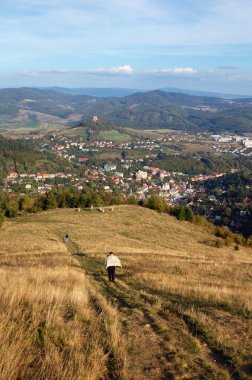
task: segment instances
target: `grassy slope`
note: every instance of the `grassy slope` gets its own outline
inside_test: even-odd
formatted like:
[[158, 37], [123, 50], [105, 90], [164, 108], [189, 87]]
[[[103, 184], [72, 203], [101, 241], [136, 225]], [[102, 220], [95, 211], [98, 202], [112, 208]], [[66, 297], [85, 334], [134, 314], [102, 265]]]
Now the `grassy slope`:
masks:
[[[44, 375], [48, 379], [96, 379], [101, 378], [132, 379], [251, 379], [251, 274], [252, 256], [250, 251], [243, 248], [238, 252], [228, 248], [214, 248], [214, 238], [191, 224], [177, 221], [173, 218], [153, 211], [132, 206], [121, 206], [111, 211], [107, 208], [105, 213], [69, 210], [60, 210], [28, 216], [6, 223], [0, 232], [1, 294], [0, 309], [6, 322], [0, 331], [2, 345], [0, 354], [0, 377], [27, 379]], [[116, 284], [108, 283], [103, 263], [105, 255], [110, 250], [115, 251], [123, 261], [123, 270], [119, 270]], [[70, 236], [70, 242], [67, 248], [60, 240], [66, 231]], [[16, 357], [16, 351], [22, 347], [22, 352]]]
[[39, 122], [28, 122], [4, 123], [0, 123], [0, 134], [6, 137], [17, 139], [25, 137], [38, 136], [40, 137], [46, 134], [51, 133], [56, 133], [64, 127], [60, 124], [58, 124], [51, 122], [41, 122], [37, 121]]

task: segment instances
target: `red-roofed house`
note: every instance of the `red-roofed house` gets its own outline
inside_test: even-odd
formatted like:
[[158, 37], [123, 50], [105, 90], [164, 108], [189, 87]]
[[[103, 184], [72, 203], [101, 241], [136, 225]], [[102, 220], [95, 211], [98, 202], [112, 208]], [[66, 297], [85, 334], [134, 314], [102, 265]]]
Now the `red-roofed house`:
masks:
[[18, 173], [14, 172], [10, 172], [8, 178], [17, 178], [18, 177]]

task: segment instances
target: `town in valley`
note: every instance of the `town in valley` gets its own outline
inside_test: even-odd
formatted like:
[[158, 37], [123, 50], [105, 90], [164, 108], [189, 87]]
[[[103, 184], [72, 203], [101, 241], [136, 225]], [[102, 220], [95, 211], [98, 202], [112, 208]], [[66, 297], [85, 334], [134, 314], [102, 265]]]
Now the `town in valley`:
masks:
[[[119, 194], [121, 199], [130, 200], [134, 203], [143, 202], [154, 194], [162, 198], [170, 205], [188, 205], [195, 211], [206, 216], [216, 223], [225, 224], [235, 232], [239, 232], [244, 219], [250, 211], [248, 207], [250, 200], [248, 196], [251, 186], [249, 180], [243, 184], [248, 191], [235, 198], [236, 208], [239, 203], [238, 211], [234, 213], [230, 204], [229, 196], [225, 179], [228, 175], [237, 175], [244, 170], [251, 160], [252, 150], [252, 140], [248, 137], [225, 133], [218, 135], [205, 132], [201, 133], [188, 133], [184, 131], [161, 130], [149, 131], [139, 131], [116, 127], [93, 116], [91, 120], [77, 127], [55, 132], [45, 133], [23, 137], [21, 141], [31, 145], [41, 152], [47, 152], [61, 162], [63, 170], [59, 172], [50, 170], [38, 172], [21, 170], [8, 172], [2, 182], [2, 190], [10, 194], [14, 193], [27, 194], [39, 194], [47, 192], [56, 187], [62, 188], [71, 186], [81, 191], [86, 187], [94, 187], [107, 193]], [[242, 168], [238, 166], [239, 161], [246, 165]]]

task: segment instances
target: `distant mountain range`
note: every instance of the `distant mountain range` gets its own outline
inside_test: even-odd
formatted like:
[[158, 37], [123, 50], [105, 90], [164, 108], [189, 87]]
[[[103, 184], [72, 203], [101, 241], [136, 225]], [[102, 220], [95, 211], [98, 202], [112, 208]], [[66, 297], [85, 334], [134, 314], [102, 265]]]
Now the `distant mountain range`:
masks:
[[[138, 89], [120, 88], [68, 88], [60, 87], [54, 86], [56, 87], [40, 88], [43, 89], [57, 91], [57, 92], [74, 95], [86, 95], [96, 97], [123, 97], [137, 93], [141, 93], [153, 91], [149, 89], [143, 90]], [[215, 92], [211, 92], [195, 90], [184, 89], [176, 88], [160, 88], [159, 90], [165, 92], [169, 92], [182, 93], [190, 95], [200, 96], [215, 97], [227, 99], [240, 99], [247, 98], [250, 96], [235, 94], [227, 94]]]
[[132, 94], [138, 92], [147, 92], [145, 91], [136, 89], [122, 88], [69, 88], [59, 87], [55, 86], [57, 87], [53, 87], [43, 88], [47, 90], [52, 90], [61, 93], [75, 95], [86, 95], [94, 97], [124, 97]]
[[18, 89], [0, 89], [0, 124], [28, 122], [44, 122], [71, 126], [81, 121], [86, 120], [95, 115], [106, 119], [119, 126], [124, 126], [142, 129], [152, 129], [167, 128], [192, 131], [210, 131], [215, 133], [226, 131], [239, 133], [252, 132], [252, 98], [238, 99], [233, 100], [206, 96], [198, 96], [175, 92], [168, 92], [160, 90], [134, 93], [126, 96], [100, 97], [80, 94], [76, 95], [69, 93], [61, 92], [54, 90], [30, 88], [22, 88]]

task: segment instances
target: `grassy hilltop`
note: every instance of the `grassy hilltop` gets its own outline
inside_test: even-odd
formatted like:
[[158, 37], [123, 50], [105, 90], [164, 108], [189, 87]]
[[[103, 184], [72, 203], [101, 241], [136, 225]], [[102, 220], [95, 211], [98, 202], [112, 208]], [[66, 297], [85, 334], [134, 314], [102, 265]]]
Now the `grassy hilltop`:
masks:
[[[251, 353], [252, 332], [251, 327], [252, 292], [251, 279], [252, 253], [248, 248], [242, 248], [238, 251], [228, 247], [216, 248], [214, 236], [189, 223], [176, 221], [173, 217], [134, 206], [118, 206], [113, 209], [106, 208], [104, 214], [97, 210], [77, 212], [73, 209], [57, 210], [26, 216], [6, 222], [0, 231], [0, 312], [1, 316], [0, 339], [0, 379], [16, 380], [43, 379], [89, 379], [129, 379], [133, 380], [148, 379], [251, 379], [252, 374]], [[123, 269], [117, 270], [117, 280], [115, 284], [108, 283], [104, 265], [104, 258], [111, 249], [122, 259]], [[67, 247], [61, 240], [66, 231], [71, 237]]]

